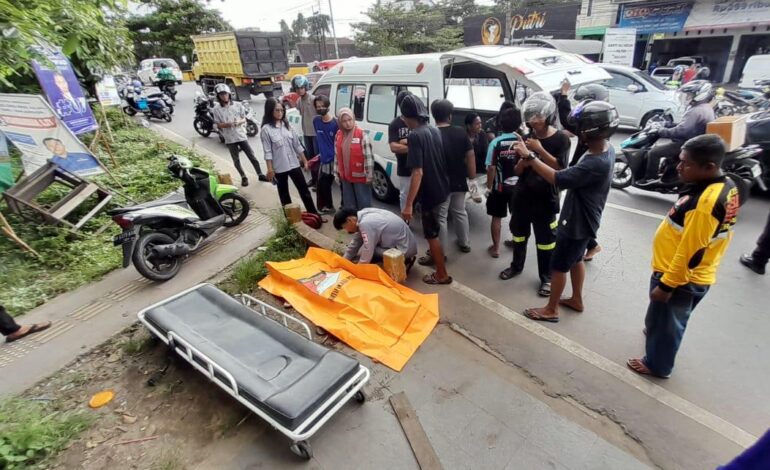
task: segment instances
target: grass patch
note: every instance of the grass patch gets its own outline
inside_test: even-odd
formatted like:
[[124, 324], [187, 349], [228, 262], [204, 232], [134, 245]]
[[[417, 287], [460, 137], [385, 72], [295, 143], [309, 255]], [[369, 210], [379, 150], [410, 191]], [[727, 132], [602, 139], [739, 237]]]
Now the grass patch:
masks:
[[125, 340], [121, 342], [119, 346], [122, 351], [127, 355], [135, 355], [139, 354], [143, 352], [148, 348], [151, 343], [152, 339], [150, 336], [142, 335], [138, 337], [132, 337]]
[[163, 449], [159, 456], [153, 463], [150, 468], [152, 470], [181, 470], [185, 468], [182, 460], [177, 450], [173, 449]]
[[280, 262], [304, 257], [308, 246], [281, 212], [277, 212], [272, 218], [271, 223], [275, 229], [275, 233], [262, 248], [254, 255], [238, 263], [235, 268], [231, 279], [222, 288], [230, 293], [251, 292], [256, 288], [256, 284], [268, 274], [266, 262], [271, 261]]
[[65, 447], [91, 424], [93, 417], [82, 411], [57, 411], [49, 404], [15, 398], [0, 401], [0, 468], [14, 469], [35, 467]]
[[[112, 237], [121, 230], [114, 224], [103, 233], [96, 235], [96, 230], [105, 224], [112, 224], [104, 210], [75, 235], [64, 229], [30, 222], [11, 214], [3, 204], [0, 208], [19, 236], [41, 255], [41, 260], [22, 252], [8, 237], [0, 236], [0, 257], [2, 264], [0, 271], [0, 300], [12, 315], [20, 315], [59, 294], [76, 288], [98, 279], [121, 265], [122, 252], [112, 245]], [[166, 157], [172, 153], [188, 156], [198, 166], [211, 169], [212, 163], [189, 149], [162, 138], [155, 133], [122, 116], [118, 109], [108, 108], [107, 113], [115, 139], [112, 148], [117, 167], [106, 153], [99, 151], [98, 156], [120, 183], [120, 188], [107, 173], [91, 179], [108, 188], [113, 188], [139, 202], [144, 202], [163, 196], [182, 185], [166, 171]], [[52, 200], [60, 190], [53, 189], [40, 197], [42, 204]], [[88, 135], [83, 141], [90, 144]]]

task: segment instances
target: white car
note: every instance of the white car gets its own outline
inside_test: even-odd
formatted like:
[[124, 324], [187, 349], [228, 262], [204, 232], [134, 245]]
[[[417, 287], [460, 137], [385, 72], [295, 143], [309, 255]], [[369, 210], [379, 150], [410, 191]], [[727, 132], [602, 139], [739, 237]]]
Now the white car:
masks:
[[670, 113], [675, 122], [680, 122], [683, 112], [682, 106], [676, 96], [676, 91], [669, 89], [646, 73], [632, 67], [608, 64], [598, 64], [613, 77], [600, 83], [609, 89], [609, 100], [618, 110], [621, 125], [636, 128], [643, 128], [649, 119], [654, 116]]
[[155, 58], [142, 60], [137, 74], [139, 78], [145, 86], [151, 86], [155, 84], [156, 80], [156, 76], [162, 64], [166, 64], [173, 72], [178, 84], [181, 85], [183, 76], [180, 68], [175, 60], [166, 58]]

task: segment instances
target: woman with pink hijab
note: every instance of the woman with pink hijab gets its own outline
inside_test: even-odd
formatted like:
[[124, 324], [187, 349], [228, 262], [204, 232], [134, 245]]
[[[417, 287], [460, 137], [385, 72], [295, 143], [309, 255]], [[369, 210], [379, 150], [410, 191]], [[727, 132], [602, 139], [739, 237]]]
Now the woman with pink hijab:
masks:
[[349, 108], [343, 108], [338, 111], [339, 130], [335, 139], [335, 170], [341, 185], [342, 191], [343, 207], [357, 211], [371, 206], [371, 182], [373, 177], [374, 161], [372, 146], [365, 132], [357, 126], [353, 111]]

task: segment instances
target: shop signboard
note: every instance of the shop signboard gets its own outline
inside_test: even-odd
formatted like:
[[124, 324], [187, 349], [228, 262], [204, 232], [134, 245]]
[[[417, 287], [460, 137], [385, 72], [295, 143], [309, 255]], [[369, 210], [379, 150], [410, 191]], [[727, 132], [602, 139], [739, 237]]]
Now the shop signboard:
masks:
[[464, 45], [493, 44], [508, 44], [511, 40], [527, 38], [558, 39], [574, 39], [576, 32], [576, 21], [580, 8], [580, 3], [568, 3], [555, 5], [528, 7], [510, 11], [510, 21], [505, 22], [508, 15], [483, 15], [464, 19]]
[[713, 27], [746, 27], [764, 24], [770, 24], [770, 1], [766, 0], [748, 1], [716, 0], [700, 0], [694, 4], [685, 26], [688, 30]]
[[659, 3], [661, 2], [624, 4], [621, 7], [620, 20], [618, 26], [621, 28], [635, 28], [638, 34], [651, 34], [658, 33], [677, 32], [682, 30], [694, 3], [690, 1], [681, 1], [679, 2]]
[[637, 31], [633, 28], [608, 28], [605, 32], [602, 56], [602, 62], [604, 63], [627, 66], [633, 65]]
[[88, 176], [102, 173], [103, 169], [98, 161], [59, 118], [41, 95], [9, 94], [0, 94], [0, 130], [7, 138], [22, 154], [22, 165], [26, 174], [30, 174], [48, 161], [52, 162], [65, 169], [80, 176]]
[[505, 15], [483, 15], [481, 16], [471, 17], [463, 20], [464, 28], [464, 45], [502, 45], [505, 32]]

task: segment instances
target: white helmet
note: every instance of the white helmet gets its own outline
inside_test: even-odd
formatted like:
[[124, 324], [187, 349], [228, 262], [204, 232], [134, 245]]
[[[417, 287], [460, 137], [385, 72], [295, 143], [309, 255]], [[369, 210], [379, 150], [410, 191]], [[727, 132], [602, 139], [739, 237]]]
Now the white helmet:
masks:
[[694, 105], [709, 102], [714, 98], [716, 92], [713, 86], [710, 82], [703, 80], [693, 80], [680, 87], [678, 91], [680, 100], [685, 105], [693, 104]]
[[550, 124], [552, 123], [557, 109], [554, 99], [549, 93], [542, 91], [534, 93], [526, 99], [522, 106], [522, 118], [525, 123], [530, 121], [535, 117], [540, 117]]
[[230, 94], [231, 92], [230, 88], [227, 84], [223, 83], [220, 83], [215, 86], [215, 94], [218, 95], [221, 93], [226, 93]]

